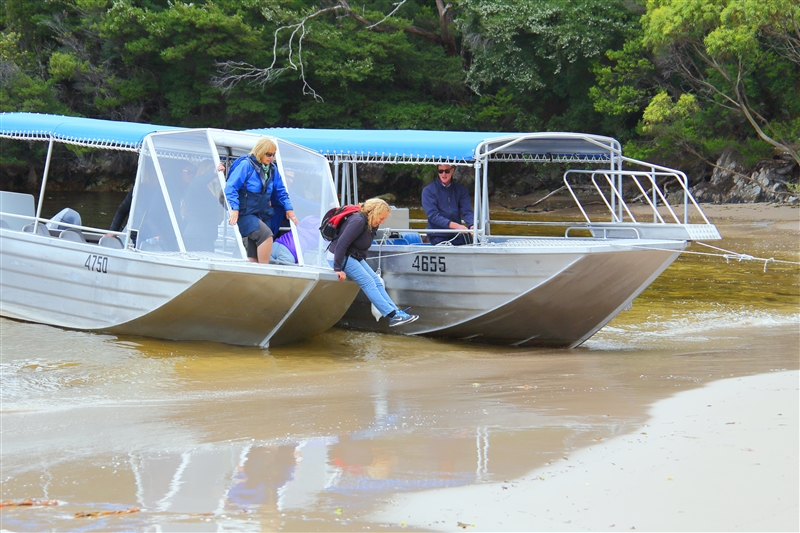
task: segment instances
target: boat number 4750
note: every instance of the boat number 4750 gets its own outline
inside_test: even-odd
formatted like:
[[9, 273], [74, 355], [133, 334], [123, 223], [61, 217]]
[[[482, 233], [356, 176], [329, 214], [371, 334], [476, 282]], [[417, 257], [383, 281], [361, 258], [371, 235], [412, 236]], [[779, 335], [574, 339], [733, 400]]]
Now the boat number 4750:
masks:
[[88, 257], [84, 265], [88, 270], [103, 273], [107, 273], [108, 269], [108, 257], [91, 254]]
[[443, 273], [446, 272], [446, 264], [444, 256], [435, 256], [419, 255], [414, 258], [411, 267], [418, 271], [427, 272], [439, 272]]

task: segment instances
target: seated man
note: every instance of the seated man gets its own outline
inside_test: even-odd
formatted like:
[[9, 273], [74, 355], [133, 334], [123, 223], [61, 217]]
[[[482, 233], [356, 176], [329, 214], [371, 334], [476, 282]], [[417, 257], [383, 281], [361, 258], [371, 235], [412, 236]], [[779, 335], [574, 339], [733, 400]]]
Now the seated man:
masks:
[[[466, 230], [473, 228], [474, 216], [469, 194], [464, 186], [452, 181], [455, 166], [447, 164], [439, 164], [437, 168], [438, 178], [424, 188], [422, 192], [422, 204], [428, 220], [427, 229], [439, 229]], [[466, 234], [442, 233], [428, 233], [428, 238], [431, 244], [435, 245], [448, 240], [454, 245], [463, 245], [471, 242], [470, 235]]]

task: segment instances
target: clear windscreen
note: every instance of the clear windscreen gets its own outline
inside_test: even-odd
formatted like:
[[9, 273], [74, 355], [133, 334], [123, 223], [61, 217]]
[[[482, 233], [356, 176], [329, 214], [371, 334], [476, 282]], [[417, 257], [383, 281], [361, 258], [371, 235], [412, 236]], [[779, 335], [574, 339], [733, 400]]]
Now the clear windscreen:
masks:
[[146, 142], [140, 155], [139, 168], [140, 176], [135, 194], [133, 210], [130, 223], [132, 229], [137, 231], [136, 247], [142, 250], [172, 252], [181, 251], [181, 243], [185, 252], [201, 252], [221, 254], [238, 258], [243, 258], [234, 232], [227, 229], [227, 208], [222, 191], [224, 186], [217, 171], [212, 148], [205, 131], [188, 131], [151, 136], [152, 146]]
[[329, 266], [326, 260], [326, 250], [328, 243], [320, 236], [319, 227], [322, 217], [330, 208], [338, 205], [329, 164], [325, 158], [315, 153], [278, 139], [278, 153], [280, 169], [299, 223], [295, 242], [299, 242], [304, 264], [325, 267]]

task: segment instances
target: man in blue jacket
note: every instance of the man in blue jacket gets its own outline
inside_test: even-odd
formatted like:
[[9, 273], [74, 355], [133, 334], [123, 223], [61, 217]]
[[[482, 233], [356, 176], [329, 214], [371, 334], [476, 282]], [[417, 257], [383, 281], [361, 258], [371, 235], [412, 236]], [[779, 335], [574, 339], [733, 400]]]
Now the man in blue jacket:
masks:
[[[452, 181], [455, 166], [447, 164], [439, 164], [437, 168], [438, 178], [424, 188], [422, 192], [422, 204], [428, 220], [427, 229], [435, 229], [468, 230], [473, 228], [474, 216], [469, 194], [464, 186]], [[433, 246], [444, 241], [449, 241], [454, 245], [463, 245], [471, 242], [469, 234], [437, 233], [427, 232], [429, 241]]]
[[225, 195], [231, 208], [229, 223], [238, 226], [243, 238], [249, 261], [268, 264], [270, 258], [274, 235], [281, 221], [275, 218], [275, 207], [281, 206], [285, 211], [287, 218], [298, 224], [288, 194], [274, 160], [277, 146], [266, 137], [259, 140], [249, 155], [235, 160], [225, 188]]

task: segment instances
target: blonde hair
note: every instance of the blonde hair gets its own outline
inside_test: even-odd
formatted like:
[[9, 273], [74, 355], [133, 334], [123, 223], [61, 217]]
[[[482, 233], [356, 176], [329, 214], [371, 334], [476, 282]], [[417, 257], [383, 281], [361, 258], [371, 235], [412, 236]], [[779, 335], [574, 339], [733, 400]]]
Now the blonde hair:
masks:
[[390, 211], [391, 209], [389, 205], [384, 200], [377, 198], [373, 198], [366, 201], [360, 205], [361, 212], [367, 216], [368, 224], [372, 227], [377, 227], [379, 224], [377, 220], [381, 215]]
[[269, 152], [276, 153], [276, 145], [270, 138], [266, 137], [262, 137], [258, 141], [253, 148], [250, 153], [254, 155], [260, 163], [265, 153]]

